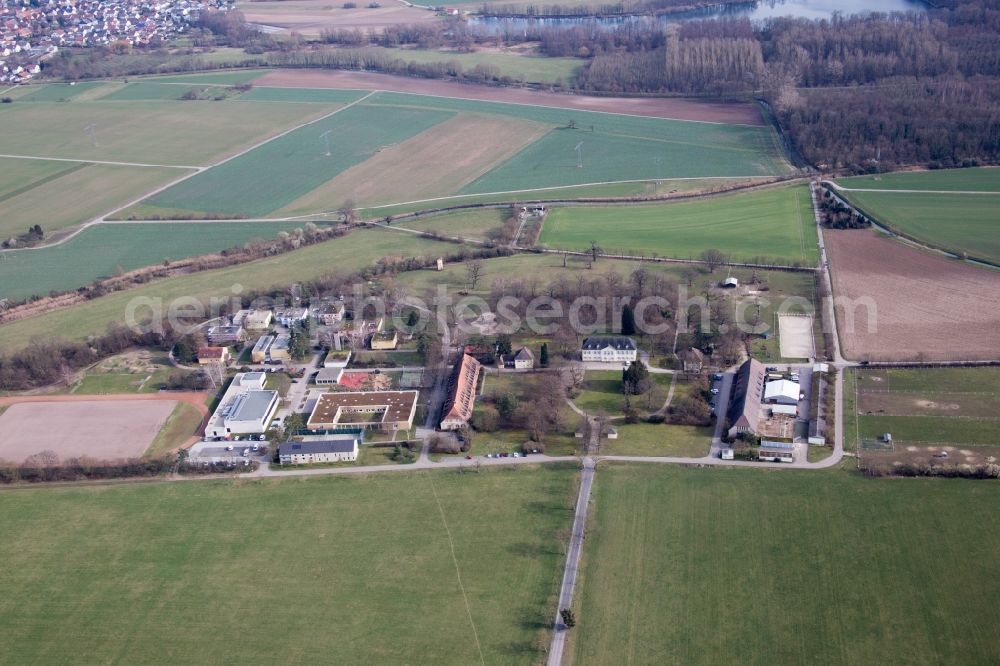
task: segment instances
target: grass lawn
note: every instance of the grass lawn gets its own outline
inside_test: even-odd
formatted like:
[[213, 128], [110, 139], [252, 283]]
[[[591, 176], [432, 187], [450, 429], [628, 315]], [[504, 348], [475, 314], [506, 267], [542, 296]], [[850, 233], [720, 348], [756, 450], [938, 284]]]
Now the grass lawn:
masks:
[[[0, 238], [5, 239], [24, 232], [34, 224], [40, 224], [46, 234], [95, 219], [159, 186], [166, 184], [190, 172], [178, 169], [129, 167], [113, 165], [78, 163], [58, 163], [64, 166], [77, 167], [63, 170], [56, 177], [45, 179], [13, 196], [5, 197], [2, 202], [4, 214], [0, 219]], [[27, 164], [30, 160], [10, 160]], [[0, 265], [0, 271], [8, 270], [6, 266]]]
[[912, 443], [968, 445], [997, 445], [1000, 431], [1000, 418], [983, 419], [975, 418], [875, 415], [858, 415], [861, 438], [879, 438], [885, 433], [890, 433], [897, 444]]
[[[405, 464], [394, 460], [391, 457], [394, 452], [394, 447], [376, 447], [368, 445], [359, 446], [357, 461], [351, 462], [325, 463], [294, 465], [284, 465], [272, 463], [269, 469], [277, 471], [289, 471], [299, 469], [356, 467], [363, 466]], [[409, 463], [415, 462], [420, 448], [416, 448], [414, 460]]]
[[[459, 472], [449, 470], [364, 476], [154, 483], [92, 487], [31, 489], [7, 493], [0, 516], [4, 537], [0, 553], [12, 571], [0, 583], [0, 619], [9, 630], [4, 652], [13, 663], [64, 662], [84, 653], [94, 661], [271, 663], [282, 661], [357, 663], [471, 664], [481, 660], [493, 664], [533, 664], [543, 659], [562, 570], [564, 545], [573, 515], [575, 466]], [[253, 630], [262, 621], [282, 631]]]
[[[582, 392], [573, 401], [576, 406], [589, 414], [603, 413], [612, 416], [621, 414], [624, 408], [624, 396], [622, 392], [622, 369], [615, 370], [587, 371]], [[650, 409], [646, 410], [646, 395], [632, 396], [633, 407], [641, 411], [656, 411], [661, 407], [672, 379], [672, 375], [660, 374], [650, 374], [651, 379], [662, 387], [662, 391], [657, 391], [657, 401]]]
[[303, 225], [291, 223], [250, 222], [220, 223], [194, 223], [119, 224], [92, 226], [66, 242], [56, 246], [6, 254], [0, 265], [0, 298], [20, 299], [33, 295], [47, 295], [50, 291], [74, 289], [100, 278], [114, 276], [119, 269], [126, 271], [161, 263], [166, 259], [177, 260], [239, 246], [253, 240], [275, 238], [280, 231], [293, 229]]
[[909, 664], [982, 663], [1000, 661], [1000, 646], [994, 637], [1000, 622], [1000, 582], [994, 574], [995, 554], [1000, 546], [1000, 485], [952, 480], [875, 480], [840, 472], [763, 471], [602, 465], [597, 473], [576, 605], [577, 626], [570, 635], [576, 663], [905, 663]]
[[[0, 153], [30, 156], [129, 162], [166, 165], [204, 165], [248, 147], [287, 128], [331, 112], [329, 105], [296, 104], [279, 106], [231, 101], [219, 102], [191, 102], [160, 100], [138, 101], [95, 101], [70, 102], [14, 103], [0, 108]], [[93, 143], [90, 132], [84, 129], [95, 124]]]
[[643, 423], [635, 424], [616, 423], [612, 425], [618, 432], [618, 440], [602, 439], [600, 453], [606, 455], [703, 457], [709, 453], [714, 428], [706, 427]]
[[358, 350], [353, 353], [348, 365], [351, 369], [360, 365], [368, 367], [411, 367], [422, 366], [424, 362], [423, 355], [415, 351], [374, 351]]
[[843, 407], [844, 445], [845, 451], [858, 451], [859, 427], [857, 409], [857, 394], [858, 370], [849, 368], [845, 369], [843, 395], [844, 403]]
[[[108, 324], [123, 321], [130, 302], [139, 297], [154, 299], [151, 303], [163, 305], [162, 313], [166, 314], [170, 303], [179, 297], [193, 297], [206, 304], [211, 297], [231, 297], [234, 285], [241, 285], [244, 294], [250, 290], [286, 286], [291, 282], [307, 281], [335, 270], [345, 273], [353, 272], [386, 255], [419, 256], [439, 256], [450, 247], [442, 243], [413, 236], [374, 229], [356, 231], [344, 237], [309, 246], [289, 253], [230, 267], [164, 279], [133, 289], [112, 294], [63, 309], [0, 326], [0, 348], [11, 349], [28, 344], [32, 339], [57, 336], [69, 339], [81, 339], [106, 331]], [[149, 317], [150, 309], [145, 307], [136, 311], [140, 321]]]
[[925, 244], [959, 254], [1000, 264], [1000, 202], [1000, 195], [920, 193], [888, 192], [844, 192], [844, 196], [875, 219], [891, 229]]
[[[490, 433], [474, 432], [472, 445], [468, 453], [450, 454], [434, 454], [433, 458], [437, 460], [458, 457], [463, 459], [465, 455], [482, 456], [490, 454], [521, 452], [524, 447], [533, 447], [537, 445], [530, 440], [526, 431], [515, 429], [511, 430], [500, 430]], [[576, 439], [571, 431], [547, 435], [544, 440], [545, 455], [552, 456], [569, 456], [578, 454], [581, 440]]]
[[[452, 116], [451, 112], [402, 108], [355, 106], [278, 138], [224, 164], [195, 176], [148, 199], [146, 205], [167, 208], [180, 208], [234, 215], [259, 216], [270, 213], [306, 194], [343, 171], [372, 157], [384, 148], [417, 135]], [[268, 108], [296, 108], [302, 105], [273, 106]], [[325, 140], [320, 136], [330, 131]]]
[[498, 232], [502, 229], [504, 221], [509, 217], [509, 208], [494, 208], [492, 209], [474, 209], [399, 221], [394, 223], [395, 226], [476, 240], [487, 240], [493, 232]]
[[589, 206], [553, 208], [545, 221], [539, 243], [547, 247], [574, 250], [585, 250], [595, 238], [604, 251], [618, 254], [651, 255], [679, 258], [695, 258], [704, 250], [712, 248], [720, 250], [733, 260], [763, 263], [799, 263], [814, 265], [818, 260], [817, 239], [808, 190], [803, 184], [751, 192], [724, 195], [691, 202], [680, 202], [646, 206]]
[[201, 425], [203, 419], [201, 414], [196, 408], [189, 404], [181, 402], [177, 404], [170, 416], [143, 456], [152, 458], [162, 456], [186, 443], [188, 439], [196, 435]]
[[[859, 429], [861, 438], [878, 438], [888, 431], [899, 444], [919, 443], [974, 446], [979, 445], [996, 446], [1000, 423], [996, 410], [997, 398], [1000, 393], [1000, 369], [992, 367], [976, 368], [955, 368], [859, 370], [854, 372], [861, 398], [859, 402], [854, 402], [854, 386], [845, 383], [845, 418], [851, 417], [853, 422], [844, 424], [848, 435]], [[867, 395], [876, 405], [865, 406]]]
[[80, 381], [70, 386], [66, 391], [73, 394], [84, 395], [139, 393], [153, 393], [159, 391], [160, 387], [175, 370], [167, 358], [166, 353], [140, 349], [125, 352], [106, 358], [84, 372]]

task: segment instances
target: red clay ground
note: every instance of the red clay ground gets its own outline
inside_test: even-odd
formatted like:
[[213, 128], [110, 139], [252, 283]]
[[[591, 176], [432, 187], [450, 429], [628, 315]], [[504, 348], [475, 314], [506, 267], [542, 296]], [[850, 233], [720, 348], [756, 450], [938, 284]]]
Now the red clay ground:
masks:
[[253, 82], [255, 86], [354, 89], [366, 89], [535, 105], [673, 119], [739, 124], [763, 125], [763, 120], [756, 108], [746, 103], [725, 104], [673, 98], [642, 98], [594, 97], [516, 88], [482, 86], [445, 81], [421, 79], [366, 72], [301, 70], [284, 69], [271, 72]]
[[[202, 415], [202, 428], [210, 412], [206, 404], [208, 394], [203, 392], [172, 392], [157, 394], [85, 395], [29, 395], [0, 397], [0, 406], [12, 406], [0, 416], [0, 460], [19, 462], [29, 455], [48, 448], [54, 450], [62, 459], [83, 455], [99, 459], [109, 459], [141, 456], [177, 403], [184, 402], [196, 408]], [[161, 402], [167, 405], [166, 414], [157, 426], [143, 434], [149, 440], [140, 448], [123, 444], [124, 453], [114, 450], [115, 443], [109, 435], [113, 434], [120, 423], [125, 423], [127, 428], [131, 428], [127, 421], [128, 415], [133, 413], [133, 405], [107, 405], [113, 411], [102, 423], [101, 444], [78, 451], [62, 445], [30, 451], [21, 451], [21, 445], [10, 448], [14, 437], [20, 437], [20, 432], [5, 419], [17, 405], [27, 403], [38, 404], [37, 410], [46, 406], [41, 403], [110, 403], [115, 402]], [[201, 438], [193, 436], [183, 447], [189, 446]], [[74, 429], [67, 441], [77, 438], [77, 431]], [[45, 411], [43, 421], [51, 418], [50, 412]], [[146, 406], [139, 404], [140, 410]]]
[[20, 463], [33, 454], [49, 450], [55, 452], [61, 460], [82, 456], [105, 460], [141, 457], [176, 406], [174, 401], [146, 401], [126, 402], [72, 401], [59, 403], [27, 402], [11, 405], [0, 417], [0, 431], [5, 432], [0, 447], [0, 459]]
[[[823, 231], [832, 272], [834, 292], [837, 302], [837, 320], [844, 357], [854, 360], [961, 360], [1000, 359], [1000, 273], [966, 264], [937, 255], [921, 251], [868, 230]], [[845, 305], [844, 298], [850, 303], [868, 299], [876, 305], [871, 317], [864, 308]], [[845, 315], [848, 309], [854, 309], [854, 327]]]

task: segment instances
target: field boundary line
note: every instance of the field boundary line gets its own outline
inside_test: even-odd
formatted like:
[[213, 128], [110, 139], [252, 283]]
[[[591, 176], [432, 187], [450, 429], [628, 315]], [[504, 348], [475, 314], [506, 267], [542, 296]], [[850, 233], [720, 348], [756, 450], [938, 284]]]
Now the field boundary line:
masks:
[[83, 159], [51, 157], [8, 154], [0, 154], [0, 158], [7, 159], [16, 159], [49, 161], [83, 163], [105, 165], [150, 168], [168, 168], [200, 171], [208, 167], [203, 167], [188, 165], [173, 165], [142, 163], [124, 162], [103, 160]]
[[[517, 194], [606, 185], [676, 181], [705, 180], [730, 180], [778, 178], [782, 176], [764, 175], [742, 176], [715, 176], [664, 178], [659, 179], [653, 178], [607, 181], [599, 181], [586, 183], [504, 191], [452, 195], [402, 202], [363, 207], [358, 207], [357, 210], [376, 210], [408, 205], [475, 197], [482, 197]], [[284, 218], [288, 220], [303, 219], [311, 217], [330, 215], [338, 211], [323, 211], [315, 213]], [[646, 201], [622, 201], [619, 203], [653, 204], [661, 202], [655, 199]], [[483, 201], [482, 205], [508, 205], [513, 202], [492, 203]], [[778, 181], [779, 183], [794, 182], [795, 181]], [[761, 183], [764, 185], [772, 183]]]
[[444, 510], [436, 491], [432, 476], [428, 474], [427, 477], [447, 535], [452, 559], [455, 567], [457, 580], [461, 591], [479, 655], [481, 663], [485, 666], [485, 660], [477, 629], [472, 615], [471, 608], [466, 590], [461, 577], [460, 568], [455, 549], [453, 538], [445, 516]]
[[956, 190], [924, 190], [902, 189], [883, 189], [861, 188], [850, 188], [839, 186], [833, 181], [828, 181], [834, 184], [839, 191], [852, 192], [885, 193], [914, 194], [930, 194], [945, 195], [949, 194], [964, 195], [990, 195], [1000, 197], [1000, 191], [978, 191]]
[[[675, 122], [755, 128], [766, 128], [767, 124], [731, 123], [716, 121], [695, 120], [608, 111], [598, 111], [587, 109], [520, 102], [489, 100], [465, 97], [399, 91], [393, 90], [373, 89], [371, 95], [377, 92], [443, 99], [452, 99], [464, 101], [553, 109], [563, 111], [571, 111], [629, 117], [633, 117]], [[313, 86], [253, 86], [257, 88], [271, 88], [309, 90], [324, 89], [338, 89], [357, 90], [357, 88], [317, 88]], [[569, 98], [582, 97], [577, 95], [568, 95]], [[617, 99], [637, 99], [620, 97]], [[349, 70], [331, 70], [335, 71], [351, 71]], [[614, 97], [605, 98], [600, 99], [614, 99]]]
[[[207, 166], [201, 167], [174, 167], [189, 169], [194, 171], [144, 193], [140, 196], [99, 216], [81, 225], [72, 232], [53, 243], [38, 245], [26, 249], [39, 249], [58, 246], [70, 240], [94, 225], [108, 222], [107, 217], [123, 211], [184, 181], [210, 169], [219, 166], [244, 155], [268, 143], [295, 131], [326, 119], [359, 103], [376, 92], [373, 91], [355, 101], [351, 102], [315, 119], [302, 123], [263, 140], [235, 154]], [[88, 160], [60, 160], [78, 162]], [[134, 166], [158, 166], [156, 165], [130, 165]], [[49, 158], [25, 158], [29, 159], [51, 159]], [[0, 250], [0, 252], [9, 252], [14, 250]], [[280, 222], [285, 220], [278, 219], [273, 221]], [[0, 158], [6, 157], [0, 153]]]

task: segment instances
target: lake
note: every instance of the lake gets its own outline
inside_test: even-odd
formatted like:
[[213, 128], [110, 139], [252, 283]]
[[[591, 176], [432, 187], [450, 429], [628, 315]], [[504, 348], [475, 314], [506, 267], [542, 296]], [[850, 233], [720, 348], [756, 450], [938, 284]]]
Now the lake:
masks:
[[552, 18], [507, 18], [471, 17], [468, 23], [497, 31], [518, 31], [533, 27], [548, 26], [597, 25], [613, 27], [629, 23], [655, 22], [664, 24], [672, 22], [725, 17], [745, 17], [755, 21], [787, 16], [811, 19], [828, 19], [838, 12], [842, 15], [915, 11], [925, 11], [929, 7], [921, 0], [768, 0], [760, 2], [732, 5], [716, 5], [693, 11], [660, 15], [655, 17], [643, 16]]

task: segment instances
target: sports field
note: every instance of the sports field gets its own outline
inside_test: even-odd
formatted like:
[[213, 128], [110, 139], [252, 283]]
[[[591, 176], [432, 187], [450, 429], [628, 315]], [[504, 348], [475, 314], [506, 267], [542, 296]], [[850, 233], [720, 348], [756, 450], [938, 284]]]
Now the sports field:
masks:
[[[8, 188], [7, 194], [0, 194], [0, 204], [4, 213], [0, 217], [0, 240], [23, 233], [31, 226], [39, 223], [46, 234], [89, 221], [109, 212], [127, 201], [138, 198], [152, 189], [166, 184], [189, 173], [185, 170], [161, 168], [141, 168], [93, 163], [10, 159], [0, 159], [0, 190]], [[52, 172], [32, 181], [28, 179], [39, 169], [39, 164]], [[5, 269], [0, 262], [0, 273]], [[14, 186], [20, 182], [25, 183], [19, 187]]]
[[947, 368], [858, 370], [857, 417], [858, 436], [862, 439], [876, 439], [891, 432], [895, 448], [938, 446], [1000, 446], [1000, 368]]
[[173, 412], [177, 403], [169, 400], [114, 401], [90, 400], [58, 402], [23, 402], [11, 405], [0, 417], [0, 429], [5, 433], [0, 448], [0, 460], [19, 464], [30, 456], [47, 451], [53, 452], [62, 461], [72, 458], [85, 456], [95, 460], [113, 460], [141, 457]]
[[81, 287], [99, 278], [115, 276], [119, 269], [126, 271], [162, 263], [166, 259], [177, 260], [239, 246], [255, 239], [274, 239], [279, 231], [293, 229], [302, 225], [274, 222], [230, 222], [226, 223], [128, 223], [95, 225], [59, 245], [0, 254], [0, 298], [21, 299], [34, 295], [47, 295], [51, 290], [61, 291]]
[[295, 661], [352, 664], [535, 664], [543, 659], [563, 565], [563, 548], [573, 515], [575, 467], [522, 467], [461, 474], [456, 471], [410, 472], [366, 476], [135, 484], [98, 487], [32, 489], [6, 493], [0, 520], [5, 536], [0, 551], [11, 570], [0, 582], [0, 618], [7, 630], [6, 659], [19, 663], [71, 661], [86, 653], [89, 660], [131, 663], [226, 662], [249, 664]]
[[540, 243], [548, 247], [581, 251], [586, 250], [593, 239], [608, 253], [686, 258], [696, 258], [702, 251], [712, 248], [720, 250], [734, 261], [789, 264], [795, 262], [813, 266], [818, 260], [817, 236], [808, 190], [803, 184], [712, 197], [694, 201], [638, 206], [589, 206], [553, 208], [543, 225]]
[[[104, 332], [109, 324], [122, 322], [132, 299], [150, 298], [167, 308], [173, 300], [182, 297], [193, 297], [205, 302], [212, 297], [232, 297], [234, 287], [239, 286], [242, 294], [257, 289], [282, 288], [293, 282], [302, 282], [333, 272], [349, 274], [386, 256], [439, 256], [454, 246], [408, 234], [392, 233], [379, 230], [361, 230], [344, 237], [309, 246], [289, 253], [226, 268], [163, 279], [134, 289], [118, 292], [69, 307], [0, 326], [0, 348], [13, 349], [29, 343], [32, 339], [58, 336], [67, 339], [81, 339]], [[135, 311], [143, 320], [149, 308]], [[150, 303], [142, 300], [136, 303]]]
[[869, 479], [854, 474], [680, 468], [672, 466], [600, 466], [597, 472], [583, 559], [583, 575], [575, 602], [577, 625], [570, 633], [574, 663], [656, 664], [785, 663], [906, 663], [910, 664], [983, 663], [1000, 661], [1000, 646], [994, 638], [1000, 623], [1000, 582], [994, 574], [994, 554], [1000, 546], [1000, 485], [946, 480], [909, 482]]
[[842, 195], [885, 226], [919, 242], [954, 253], [1000, 264], [1000, 168], [981, 168], [888, 174], [877, 177], [858, 177], [839, 180], [839, 184], [855, 191], [843, 191]]

